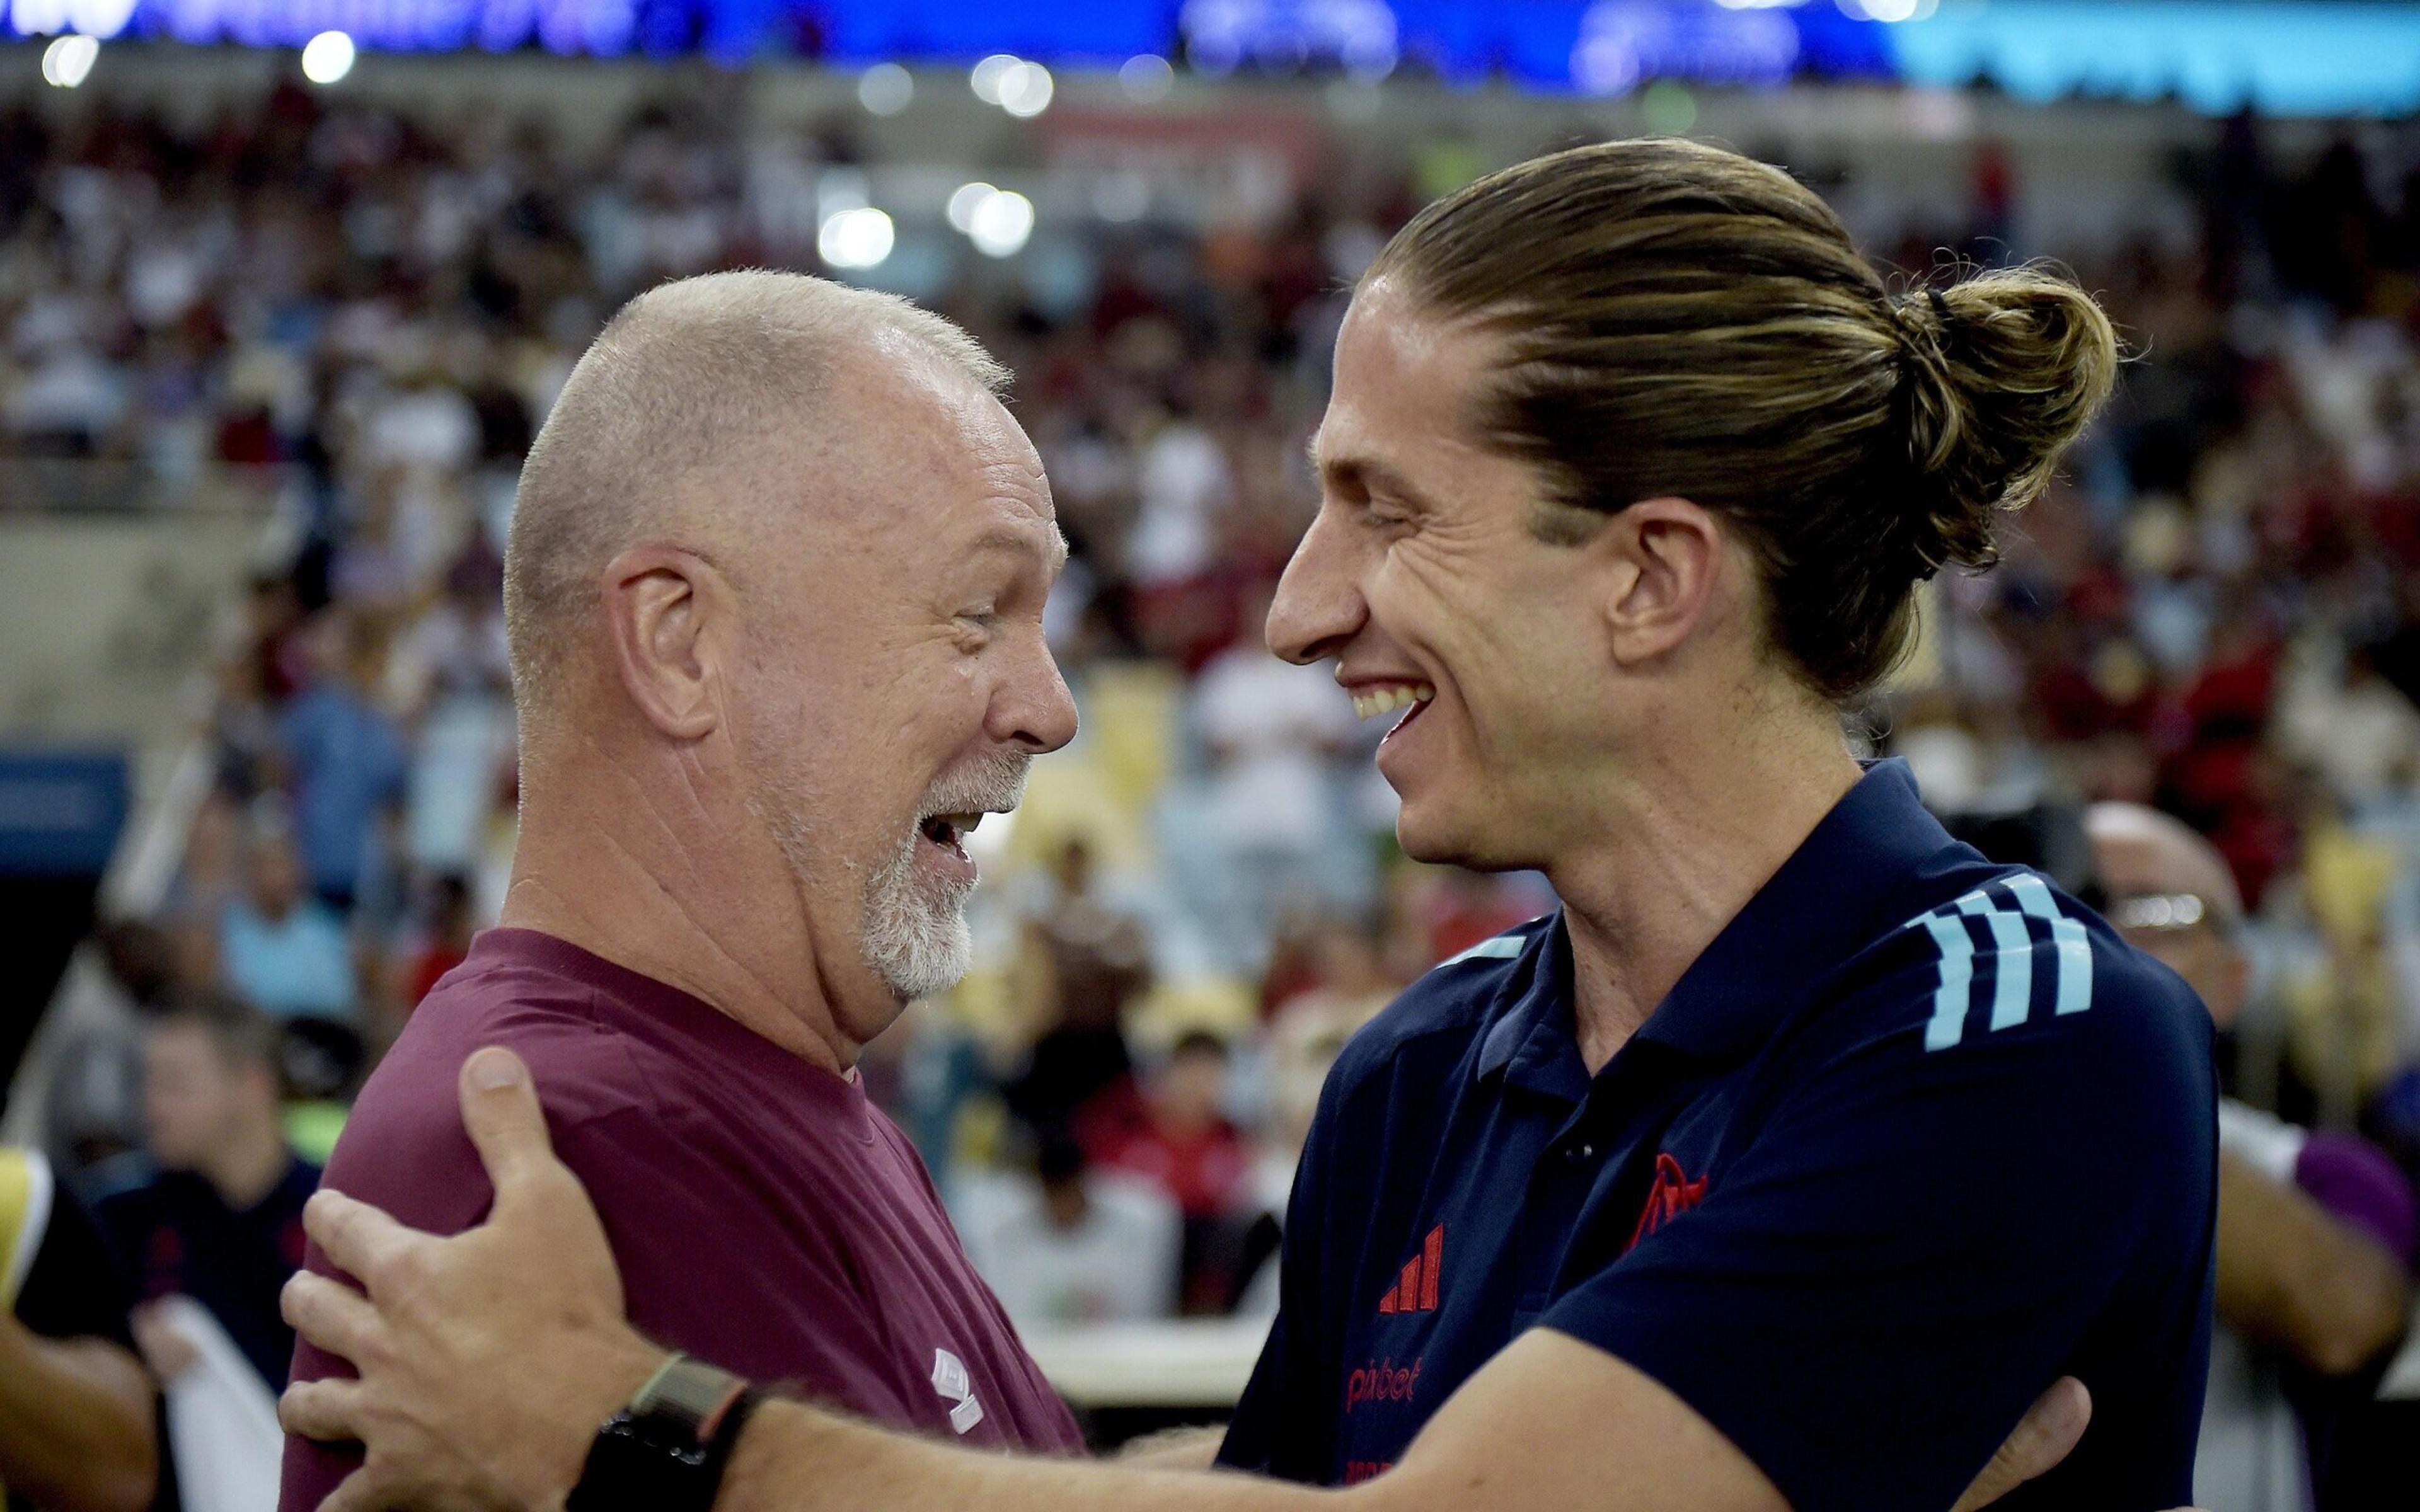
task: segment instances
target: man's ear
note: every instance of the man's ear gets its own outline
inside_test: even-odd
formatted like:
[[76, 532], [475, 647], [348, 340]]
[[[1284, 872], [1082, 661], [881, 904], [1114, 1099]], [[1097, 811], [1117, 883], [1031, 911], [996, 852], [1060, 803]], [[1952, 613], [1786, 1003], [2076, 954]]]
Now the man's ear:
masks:
[[728, 609], [728, 589], [710, 564], [692, 553], [668, 544], [653, 543], [624, 549], [608, 563], [599, 580], [614, 669], [625, 690], [644, 717], [667, 738], [692, 742], [711, 733], [719, 722], [721, 702], [716, 681], [722, 671], [714, 653], [716, 618]]
[[1678, 497], [1657, 497], [1635, 502], [1612, 517], [1611, 525], [1588, 545], [1589, 549], [1609, 553], [1619, 570], [1611, 575], [1605, 612], [1616, 661], [1631, 666], [1666, 655], [1683, 642], [1711, 611], [1724, 569], [1726, 537], [1714, 514], [1693, 502]]

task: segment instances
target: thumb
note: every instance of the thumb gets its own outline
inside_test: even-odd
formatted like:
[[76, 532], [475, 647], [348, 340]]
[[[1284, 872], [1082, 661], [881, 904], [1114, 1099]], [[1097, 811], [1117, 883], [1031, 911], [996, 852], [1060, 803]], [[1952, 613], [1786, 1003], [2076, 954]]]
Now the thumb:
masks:
[[460, 1073], [458, 1088], [462, 1120], [495, 1191], [495, 1209], [501, 1212], [524, 1196], [532, 1183], [556, 1165], [541, 1105], [526, 1064], [511, 1050], [490, 1046], [477, 1051], [465, 1061]]
[[1987, 1505], [2057, 1465], [2074, 1448], [2090, 1422], [2092, 1405], [2088, 1389], [2074, 1377], [2062, 1377], [2033, 1404], [2029, 1411], [1953, 1508], [1953, 1512], [1970, 1512]]

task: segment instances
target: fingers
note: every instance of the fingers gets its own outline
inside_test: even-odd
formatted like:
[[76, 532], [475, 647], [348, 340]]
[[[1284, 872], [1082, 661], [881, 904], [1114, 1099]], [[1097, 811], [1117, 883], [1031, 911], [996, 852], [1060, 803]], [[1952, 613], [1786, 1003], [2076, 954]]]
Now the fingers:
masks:
[[2071, 1453], [2088, 1426], [2091, 1413], [2089, 1391], [2074, 1377], [2063, 1377], [2037, 1400], [1951, 1511], [1976, 1512], [2059, 1464]]
[[291, 1435], [321, 1442], [355, 1442], [363, 1437], [361, 1416], [363, 1385], [355, 1380], [326, 1379], [290, 1384], [279, 1399], [278, 1416], [281, 1427]]
[[412, 1499], [397, 1489], [379, 1487], [370, 1469], [366, 1467], [353, 1471], [319, 1504], [317, 1512], [378, 1512], [381, 1509], [412, 1505]]
[[495, 1190], [495, 1209], [500, 1214], [524, 1199], [538, 1180], [561, 1169], [553, 1155], [543, 1113], [526, 1065], [510, 1050], [489, 1046], [465, 1060], [458, 1084], [463, 1122]]
[[378, 1277], [386, 1273], [397, 1258], [427, 1237], [402, 1226], [380, 1210], [324, 1187], [308, 1200], [303, 1212], [305, 1231], [335, 1267], [364, 1282], [374, 1297], [378, 1292]]
[[376, 1309], [363, 1295], [338, 1281], [304, 1271], [291, 1277], [280, 1293], [280, 1314], [309, 1344], [358, 1365], [369, 1355], [380, 1323]]

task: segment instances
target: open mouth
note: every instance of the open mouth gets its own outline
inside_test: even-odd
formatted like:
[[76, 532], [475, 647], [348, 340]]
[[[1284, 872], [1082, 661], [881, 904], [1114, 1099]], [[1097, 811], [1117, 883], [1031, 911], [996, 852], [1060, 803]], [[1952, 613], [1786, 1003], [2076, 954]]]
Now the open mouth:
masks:
[[1364, 720], [1403, 709], [1408, 709], [1389, 731], [1387, 738], [1391, 739], [1420, 715], [1435, 698], [1435, 687], [1426, 683], [1405, 683], [1364, 687], [1354, 692], [1353, 702], [1357, 716]]
[[963, 859], [968, 857], [962, 844], [964, 837], [976, 829], [985, 815], [982, 811], [939, 814], [926, 817], [919, 825], [919, 833], [924, 841]]

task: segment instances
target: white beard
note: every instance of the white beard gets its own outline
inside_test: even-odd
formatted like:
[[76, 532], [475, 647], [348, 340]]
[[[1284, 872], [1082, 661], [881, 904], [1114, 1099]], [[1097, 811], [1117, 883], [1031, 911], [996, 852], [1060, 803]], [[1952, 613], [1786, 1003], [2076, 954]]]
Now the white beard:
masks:
[[[946, 993], [967, 975], [972, 964], [973, 941], [965, 911], [972, 884], [922, 875], [918, 861], [919, 831], [910, 828], [898, 850], [867, 877], [858, 944], [863, 961], [903, 1002]], [[1029, 758], [1010, 754], [940, 781], [927, 800], [927, 812], [949, 812], [1014, 806], [1021, 795]], [[776, 779], [758, 787], [749, 797], [749, 807], [772, 834], [801, 884], [811, 875], [814, 848], [800, 787]], [[843, 862], [851, 871], [861, 870], [859, 862]]]
[[911, 831], [902, 849], [869, 880], [860, 943], [867, 963], [901, 999], [910, 1001], [945, 992], [965, 977], [972, 964], [973, 943], [965, 910], [970, 885], [919, 877], [916, 849], [923, 841]]

